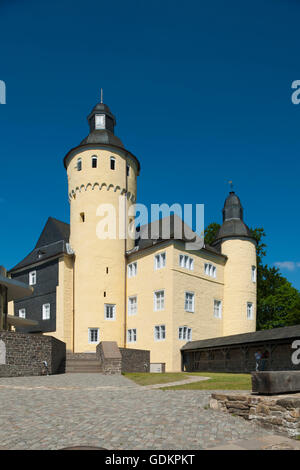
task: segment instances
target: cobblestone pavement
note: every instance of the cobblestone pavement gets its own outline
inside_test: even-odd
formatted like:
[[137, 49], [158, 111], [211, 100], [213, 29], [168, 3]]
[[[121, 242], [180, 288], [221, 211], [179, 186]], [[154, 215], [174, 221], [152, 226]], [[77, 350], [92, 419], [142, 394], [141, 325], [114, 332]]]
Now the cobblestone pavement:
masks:
[[58, 449], [74, 446], [95, 446], [113, 450], [130, 449], [148, 449], [152, 450], [169, 449], [201, 449], [225, 445], [237, 440], [257, 439], [270, 435], [267, 431], [241, 418], [208, 409], [209, 398], [212, 391], [171, 391], [153, 390], [142, 387], [122, 376], [107, 376], [99, 374], [66, 374], [52, 376], [34, 377], [0, 378], [0, 400], [1, 404], [0, 425], [0, 442], [1, 448], [13, 450], [24, 449]]

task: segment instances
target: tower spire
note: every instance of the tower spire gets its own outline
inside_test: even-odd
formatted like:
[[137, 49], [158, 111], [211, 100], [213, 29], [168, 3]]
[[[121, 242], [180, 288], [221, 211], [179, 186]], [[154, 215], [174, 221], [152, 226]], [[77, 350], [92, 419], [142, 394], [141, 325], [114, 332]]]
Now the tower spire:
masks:
[[103, 90], [101, 87], [100, 99], [101, 97], [100, 102], [102, 105], [103, 103]]

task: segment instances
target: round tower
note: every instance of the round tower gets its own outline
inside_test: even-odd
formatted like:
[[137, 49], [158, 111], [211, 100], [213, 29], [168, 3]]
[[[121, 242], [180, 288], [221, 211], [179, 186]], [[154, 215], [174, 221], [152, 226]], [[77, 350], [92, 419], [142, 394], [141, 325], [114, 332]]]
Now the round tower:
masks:
[[126, 231], [135, 217], [127, 215], [129, 206], [136, 201], [137, 178], [140, 168], [139, 162], [133, 154], [125, 149], [120, 139], [113, 134], [116, 120], [107, 105], [101, 102], [97, 104], [87, 118], [90, 129], [89, 135], [76, 147], [70, 150], [63, 160], [67, 171], [70, 208], [70, 245], [75, 254], [73, 297], [74, 352], [95, 352], [95, 345], [101, 341], [116, 341], [120, 347], [124, 346], [126, 317], [126, 251], [134, 247], [134, 240], [126, 236]]
[[256, 280], [256, 242], [247, 226], [243, 220], [243, 209], [239, 198], [232, 190], [225, 202], [223, 210], [223, 223], [217, 234], [213, 246], [219, 247], [222, 253], [228, 257], [224, 269], [224, 292], [223, 315], [223, 335], [225, 336], [256, 331], [256, 301], [257, 297]]

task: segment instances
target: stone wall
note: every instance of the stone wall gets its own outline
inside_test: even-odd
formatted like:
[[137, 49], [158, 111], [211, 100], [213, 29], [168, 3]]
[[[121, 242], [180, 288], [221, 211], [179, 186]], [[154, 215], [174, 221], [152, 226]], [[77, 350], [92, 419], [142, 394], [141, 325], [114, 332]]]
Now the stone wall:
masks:
[[144, 350], [124, 348], [119, 348], [122, 358], [122, 366], [121, 368], [122, 372], [150, 372], [150, 350]]
[[[13, 332], [0, 331], [0, 341], [2, 342], [0, 368], [0, 377], [27, 376], [42, 375], [60, 373], [64, 372], [64, 367], [66, 352], [66, 344], [50, 336], [46, 336], [35, 334], [29, 334]], [[42, 362], [47, 361], [48, 370]]]
[[295, 438], [300, 436], [300, 394], [294, 394], [274, 396], [253, 395], [249, 393], [234, 392], [226, 394], [222, 393], [213, 393], [210, 402], [210, 408], [219, 410], [239, 416], [252, 421], [267, 428], [279, 433], [283, 433]]

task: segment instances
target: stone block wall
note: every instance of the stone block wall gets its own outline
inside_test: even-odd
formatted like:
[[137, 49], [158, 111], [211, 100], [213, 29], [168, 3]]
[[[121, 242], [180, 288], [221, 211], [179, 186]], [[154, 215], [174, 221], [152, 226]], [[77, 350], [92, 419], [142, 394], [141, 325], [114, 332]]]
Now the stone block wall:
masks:
[[[18, 333], [14, 332], [0, 331], [0, 341], [2, 346], [1, 350], [0, 373], [0, 377], [27, 376], [42, 375], [59, 373], [64, 372], [64, 365], [66, 353], [66, 344], [50, 336], [46, 336], [35, 334]], [[47, 361], [48, 371], [42, 362]]]
[[150, 372], [150, 350], [144, 350], [124, 348], [119, 348], [122, 358], [122, 363], [121, 372]]
[[286, 434], [290, 437], [296, 438], [300, 436], [300, 394], [294, 394], [274, 396], [253, 395], [245, 392], [246, 393], [230, 393], [226, 394], [220, 393], [214, 393], [211, 395], [210, 408], [219, 410], [239, 416], [263, 426], [276, 432]]

